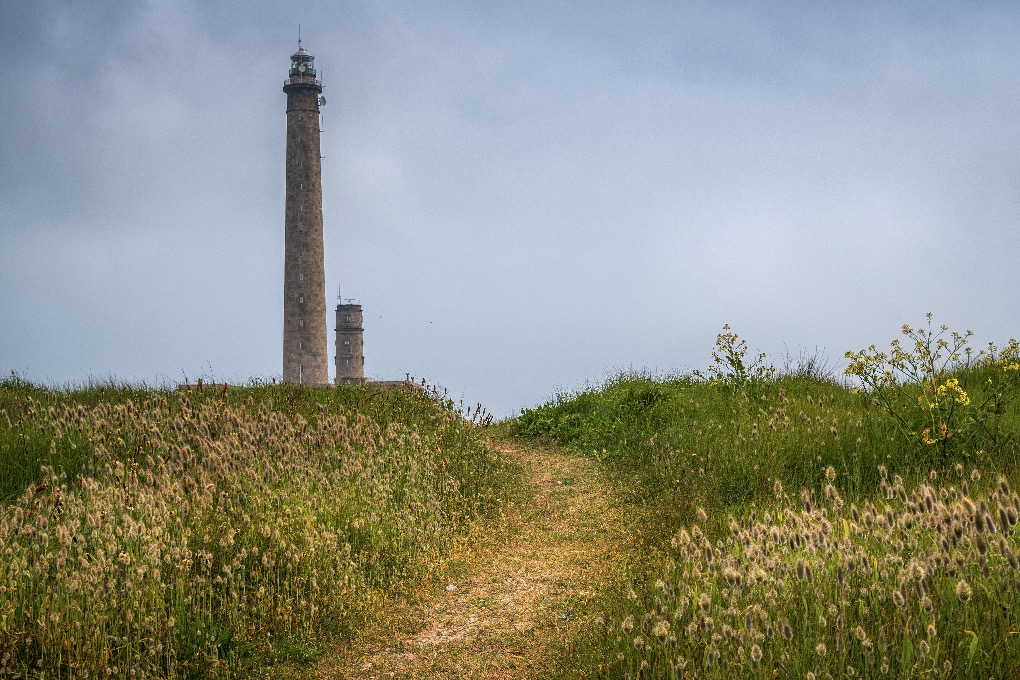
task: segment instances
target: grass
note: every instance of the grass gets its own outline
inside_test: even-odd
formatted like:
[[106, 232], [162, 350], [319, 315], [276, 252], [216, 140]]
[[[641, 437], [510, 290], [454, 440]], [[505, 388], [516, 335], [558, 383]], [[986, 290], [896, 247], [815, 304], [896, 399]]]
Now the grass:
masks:
[[514, 419], [512, 426], [521, 437], [539, 437], [599, 461], [636, 517], [641, 531], [617, 597], [606, 596], [606, 626], [588, 631], [577, 652], [592, 657], [589, 673], [611, 677], [814, 677], [881, 676], [905, 677], [1010, 676], [1020, 671], [1018, 537], [1014, 530], [1020, 500], [1015, 493], [1020, 415], [1008, 389], [1003, 399], [987, 400], [991, 374], [1009, 377], [1001, 365], [954, 366], [947, 375], [976, 403], [996, 403], [995, 428], [958, 446], [930, 446], [890, 416], [887, 406], [870, 394], [839, 383], [815, 366], [775, 377], [729, 379], [724, 372], [702, 378], [689, 376], [663, 379], [622, 374], [598, 388], [561, 396]]
[[[68, 391], [42, 389], [15, 379], [0, 383], [0, 551], [0, 675], [155, 677], [300, 677], [314, 666], [318, 676], [628, 677], [1010, 677], [1020, 674], [1020, 538], [1018, 532], [1020, 345], [957, 361], [962, 335], [943, 347], [929, 323], [928, 331], [909, 329], [915, 349], [882, 354], [873, 348], [847, 356], [864, 389], [840, 383], [825, 360], [802, 358], [777, 375], [761, 355], [745, 366], [746, 343], [725, 328], [708, 374], [665, 378], [621, 374], [597, 388], [560, 396], [491, 430], [482, 408], [466, 409], [433, 390], [309, 389], [281, 386], [169, 391], [104, 384]], [[889, 365], [908, 376], [889, 381]]]
[[498, 510], [518, 473], [487, 446], [463, 409], [433, 390], [380, 390], [357, 387], [322, 389], [257, 385], [188, 392], [102, 384], [73, 390], [49, 390], [12, 378], [0, 383], [0, 551], [0, 675], [43, 674], [54, 677], [242, 677], [278, 664], [313, 660], [326, 647], [355, 635], [373, 601], [408, 580], [426, 577], [474, 519]]

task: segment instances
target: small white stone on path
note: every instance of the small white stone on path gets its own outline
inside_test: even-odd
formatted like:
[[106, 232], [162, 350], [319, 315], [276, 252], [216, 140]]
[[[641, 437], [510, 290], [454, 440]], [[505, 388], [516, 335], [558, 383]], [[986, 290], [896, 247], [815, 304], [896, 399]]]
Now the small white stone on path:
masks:
[[457, 586], [453, 584], [448, 584], [445, 589], [449, 592], [453, 592], [457, 590]]

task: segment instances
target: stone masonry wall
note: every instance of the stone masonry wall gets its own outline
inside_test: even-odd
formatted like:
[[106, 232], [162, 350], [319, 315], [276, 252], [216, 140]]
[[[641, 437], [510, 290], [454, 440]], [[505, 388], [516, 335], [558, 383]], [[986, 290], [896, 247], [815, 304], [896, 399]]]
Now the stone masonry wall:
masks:
[[336, 384], [353, 383], [363, 383], [365, 379], [364, 371], [363, 318], [363, 313], [361, 305], [355, 304], [339, 304], [336, 308]]
[[328, 384], [328, 333], [325, 288], [318, 96], [323, 88], [314, 76], [300, 75], [291, 78], [284, 86], [287, 97], [287, 122], [283, 358], [283, 382], [319, 385]]

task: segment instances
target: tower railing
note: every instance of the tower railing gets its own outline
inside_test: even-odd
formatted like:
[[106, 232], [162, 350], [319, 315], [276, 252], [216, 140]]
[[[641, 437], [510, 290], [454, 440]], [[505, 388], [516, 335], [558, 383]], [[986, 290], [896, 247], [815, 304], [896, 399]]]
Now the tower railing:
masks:
[[284, 87], [292, 84], [302, 84], [311, 85], [313, 84], [321, 88], [322, 86], [322, 81], [315, 78], [313, 82], [303, 78], [299, 80], [289, 78], [284, 81]]

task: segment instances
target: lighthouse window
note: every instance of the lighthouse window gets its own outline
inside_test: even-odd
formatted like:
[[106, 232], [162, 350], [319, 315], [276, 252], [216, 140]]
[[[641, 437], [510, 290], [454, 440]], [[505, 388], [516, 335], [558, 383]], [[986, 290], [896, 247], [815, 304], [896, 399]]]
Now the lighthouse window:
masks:
[[300, 319], [299, 322], [299, 327], [304, 327], [305, 324], [303, 319]]
[[303, 350], [303, 342], [299, 342], [299, 350]]
[[304, 280], [304, 276], [303, 273], [300, 273], [299, 276], [299, 281], [303, 281]]
[[351, 358], [349, 357], [345, 357], [344, 359], [344, 363], [349, 365], [351, 362]]
[[304, 304], [304, 296], [302, 295], [300, 296], [299, 297], [299, 304]]
[[345, 314], [344, 316], [344, 320], [345, 322], [349, 322], [351, 321], [351, 317], [350, 314]]
[[344, 341], [344, 345], [347, 346], [351, 345], [350, 344], [350, 340], [345, 339]]

